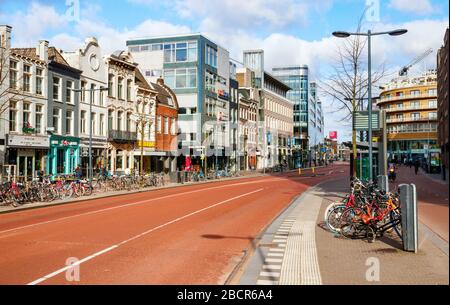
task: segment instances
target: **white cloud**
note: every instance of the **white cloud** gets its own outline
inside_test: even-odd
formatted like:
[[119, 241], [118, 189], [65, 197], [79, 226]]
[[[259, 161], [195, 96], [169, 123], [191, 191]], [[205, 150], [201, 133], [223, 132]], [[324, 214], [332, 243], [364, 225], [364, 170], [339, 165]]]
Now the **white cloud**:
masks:
[[12, 15], [0, 15], [0, 21], [13, 27], [12, 37], [14, 40], [15, 46], [28, 46], [37, 44], [37, 39], [43, 39], [43, 36], [46, 31], [65, 27], [68, 23], [67, 18], [63, 15], [57, 13], [54, 7], [41, 4], [33, 1], [26, 12], [19, 11]]
[[430, 0], [391, 0], [388, 6], [401, 11], [414, 13], [420, 15], [424, 15], [432, 13], [434, 10], [434, 8], [430, 2]]

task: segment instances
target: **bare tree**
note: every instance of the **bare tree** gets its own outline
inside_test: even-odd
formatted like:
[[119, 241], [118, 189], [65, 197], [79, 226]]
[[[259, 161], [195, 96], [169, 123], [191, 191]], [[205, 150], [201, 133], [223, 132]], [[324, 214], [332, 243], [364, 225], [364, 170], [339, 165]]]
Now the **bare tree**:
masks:
[[10, 57], [11, 51], [7, 49], [2, 45], [0, 47], [0, 117], [2, 117], [3, 113], [8, 110], [11, 101], [18, 101], [24, 98], [24, 93], [23, 86], [19, 86], [22, 78], [17, 75], [15, 77], [15, 83], [11, 84], [9, 81], [11, 75], [10, 68]]
[[[330, 97], [332, 101], [333, 112], [339, 112], [343, 113], [343, 120], [347, 121], [353, 117], [354, 112], [360, 110], [363, 104], [364, 99], [368, 96], [368, 79], [366, 55], [364, 51], [367, 40], [364, 36], [352, 35], [343, 41], [342, 45], [337, 47], [337, 54], [332, 73], [323, 81], [319, 82], [319, 87], [324, 95]], [[352, 129], [353, 172], [351, 176], [356, 176], [356, 130]], [[379, 82], [385, 73], [384, 65], [382, 65], [372, 73], [372, 84]], [[356, 33], [361, 31], [362, 15], [359, 20]]]

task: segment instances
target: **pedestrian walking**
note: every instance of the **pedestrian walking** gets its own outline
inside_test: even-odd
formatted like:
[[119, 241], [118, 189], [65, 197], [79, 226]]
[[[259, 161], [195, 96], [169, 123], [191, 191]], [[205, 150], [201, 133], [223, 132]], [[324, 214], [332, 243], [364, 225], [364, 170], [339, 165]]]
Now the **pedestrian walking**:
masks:
[[414, 163], [415, 172], [416, 176], [418, 173], [419, 165], [420, 165], [418, 160], [417, 159]]

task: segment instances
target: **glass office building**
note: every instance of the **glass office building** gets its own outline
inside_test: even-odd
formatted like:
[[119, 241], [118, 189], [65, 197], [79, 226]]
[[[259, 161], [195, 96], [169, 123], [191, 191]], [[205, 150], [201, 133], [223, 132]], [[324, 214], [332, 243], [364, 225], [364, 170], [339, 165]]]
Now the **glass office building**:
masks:
[[303, 163], [307, 156], [307, 152], [309, 144], [308, 141], [308, 102], [309, 92], [308, 69], [308, 65], [304, 65], [300, 66], [276, 67], [272, 69], [272, 74], [281, 81], [293, 89], [287, 92], [287, 98], [294, 103], [294, 125], [292, 145], [294, 157], [296, 164]]

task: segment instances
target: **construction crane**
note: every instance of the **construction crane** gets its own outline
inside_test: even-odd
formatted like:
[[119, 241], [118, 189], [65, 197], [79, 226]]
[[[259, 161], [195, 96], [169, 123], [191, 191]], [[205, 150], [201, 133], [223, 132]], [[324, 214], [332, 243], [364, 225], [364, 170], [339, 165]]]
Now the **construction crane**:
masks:
[[407, 76], [408, 70], [414, 65], [418, 63], [424, 59], [426, 57], [434, 51], [430, 48], [425, 51], [425, 52], [418, 56], [414, 59], [407, 65], [402, 68], [399, 72], [399, 76]]

